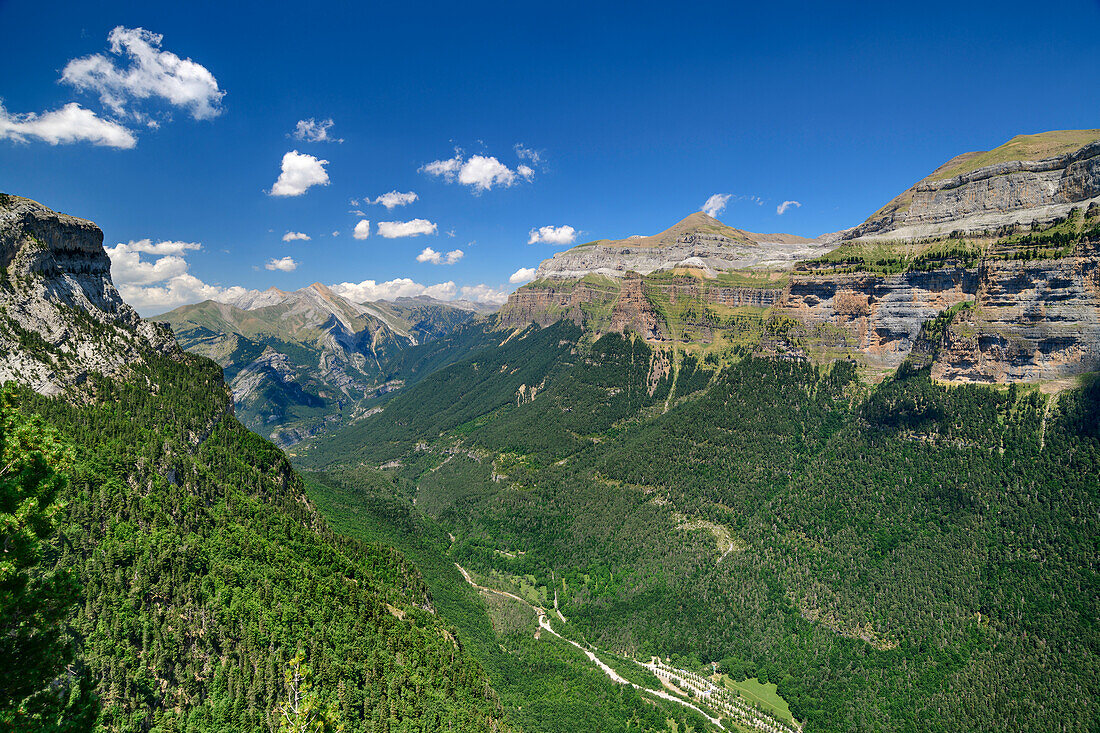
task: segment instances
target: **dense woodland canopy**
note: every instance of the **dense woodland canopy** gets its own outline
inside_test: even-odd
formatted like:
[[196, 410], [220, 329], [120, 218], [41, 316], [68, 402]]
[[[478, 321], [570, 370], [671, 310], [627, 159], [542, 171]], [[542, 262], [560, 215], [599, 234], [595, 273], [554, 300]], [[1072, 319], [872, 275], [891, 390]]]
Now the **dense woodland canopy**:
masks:
[[[656, 653], [697, 668], [716, 661], [735, 675], [775, 681], [796, 716], [814, 730], [1084, 730], [1098, 721], [1097, 513], [1100, 508], [1100, 381], [1090, 380], [1053, 400], [1030, 388], [943, 387], [916, 361], [875, 387], [861, 382], [852, 363], [818, 367], [805, 363], [747, 358], [709, 372], [683, 353], [667, 375], [653, 368], [663, 358], [639, 340], [612, 335], [588, 345], [574, 327], [560, 324], [519, 337], [440, 371], [392, 401], [384, 412], [333, 437], [304, 459], [328, 468], [328, 481], [387, 498], [380, 505], [428, 515], [457, 537], [450, 555], [467, 567], [553, 598], [555, 591], [569, 621], [598, 646], [643, 658]], [[533, 402], [516, 391], [532, 383], [540, 386]], [[396, 461], [400, 468], [383, 472], [363, 467]]]
[[68, 475], [60, 497], [65, 506], [34, 570], [34, 583], [69, 570], [81, 587], [76, 608], [64, 625], [78, 668], [88, 670], [98, 696], [99, 727], [127, 731], [268, 731], [287, 723], [279, 706], [288, 696], [288, 671], [296, 660], [308, 668], [311, 706], [346, 731], [500, 730], [501, 707], [480, 666], [438, 617], [421, 576], [402, 554], [390, 547], [335, 535], [306, 499], [301, 481], [278, 448], [243, 428], [231, 415], [220, 371], [214, 363], [187, 356], [180, 361], [151, 355], [126, 382], [98, 381], [88, 391], [94, 398], [80, 405], [19, 390], [13, 399], [21, 414], [39, 413], [68, 452], [56, 468]]

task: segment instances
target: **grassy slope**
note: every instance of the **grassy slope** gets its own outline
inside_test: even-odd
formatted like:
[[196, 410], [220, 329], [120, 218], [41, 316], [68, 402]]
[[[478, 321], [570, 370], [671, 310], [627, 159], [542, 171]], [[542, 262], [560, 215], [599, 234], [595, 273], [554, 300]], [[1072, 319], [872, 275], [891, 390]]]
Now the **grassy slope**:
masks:
[[936, 171], [928, 180], [945, 180], [994, 164], [1013, 161], [1032, 161], [1053, 157], [1074, 151], [1090, 143], [1100, 139], [1100, 130], [1065, 130], [1015, 136], [1007, 142], [989, 151], [975, 154], [953, 165], [944, 167]]

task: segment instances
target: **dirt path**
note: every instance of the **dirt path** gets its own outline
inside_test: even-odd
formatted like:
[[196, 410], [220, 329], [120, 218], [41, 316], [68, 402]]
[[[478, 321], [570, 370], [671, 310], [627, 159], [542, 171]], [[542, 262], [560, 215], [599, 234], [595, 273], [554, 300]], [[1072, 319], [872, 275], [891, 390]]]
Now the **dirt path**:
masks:
[[711, 723], [721, 730], [726, 730], [719, 719], [712, 717], [701, 708], [666, 691], [648, 688], [626, 680], [613, 669], [601, 660], [592, 652], [580, 644], [561, 635], [552, 628], [545, 609], [535, 606], [519, 596], [505, 591], [501, 591], [483, 586], [475, 582], [469, 572], [456, 563], [457, 567], [467, 583], [480, 591], [494, 594], [516, 600], [531, 608], [537, 615], [539, 628], [574, 646], [581, 651], [616, 684], [627, 684], [636, 689], [679, 704], [695, 711], [707, 718]]

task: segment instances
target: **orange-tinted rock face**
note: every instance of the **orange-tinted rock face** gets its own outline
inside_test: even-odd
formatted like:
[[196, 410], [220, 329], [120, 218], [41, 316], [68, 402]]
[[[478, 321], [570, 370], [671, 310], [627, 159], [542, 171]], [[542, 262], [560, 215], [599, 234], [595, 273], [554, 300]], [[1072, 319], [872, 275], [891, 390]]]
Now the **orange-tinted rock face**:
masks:
[[[769, 308], [803, 325], [792, 334], [806, 346], [806, 353], [824, 359], [854, 357], [878, 369], [895, 369], [909, 355], [923, 325], [943, 311], [965, 301], [975, 302], [973, 309], [959, 313], [948, 330], [932, 375], [946, 381], [1012, 382], [1059, 378], [1100, 368], [1100, 243], [1079, 245], [1073, 256], [1054, 260], [984, 260], [975, 268], [954, 267], [890, 276], [863, 273], [794, 275], [786, 289], [724, 286], [694, 277], [643, 278], [634, 274], [605, 286], [573, 281], [548, 281], [518, 291], [501, 312], [506, 325], [546, 324], [565, 318], [599, 333], [633, 331], [654, 344], [678, 340], [710, 343], [719, 329], [712, 306]], [[761, 353], [790, 355], [804, 352], [781, 340], [761, 345]]]
[[940, 357], [933, 366], [933, 376], [947, 381], [999, 383], [1055, 379], [1100, 369], [1100, 243], [1088, 243], [1078, 246], [1074, 256], [1055, 260], [1011, 261], [983, 261], [975, 308], [956, 317], [945, 335]]
[[580, 325], [585, 324], [586, 318], [582, 305], [600, 302], [616, 297], [614, 287], [597, 287], [581, 281], [547, 280], [521, 288], [512, 294], [499, 312], [500, 323], [509, 327], [523, 327], [533, 322], [541, 326], [546, 326], [561, 320], [568, 320]]
[[962, 301], [972, 299], [977, 289], [978, 273], [962, 268], [949, 268], [925, 272], [917, 272], [885, 277], [868, 274], [818, 275], [795, 277], [780, 307], [781, 312], [811, 327], [825, 326], [843, 336], [849, 350], [862, 354], [869, 363], [888, 368], [897, 367], [910, 351], [923, 323], [942, 311]]

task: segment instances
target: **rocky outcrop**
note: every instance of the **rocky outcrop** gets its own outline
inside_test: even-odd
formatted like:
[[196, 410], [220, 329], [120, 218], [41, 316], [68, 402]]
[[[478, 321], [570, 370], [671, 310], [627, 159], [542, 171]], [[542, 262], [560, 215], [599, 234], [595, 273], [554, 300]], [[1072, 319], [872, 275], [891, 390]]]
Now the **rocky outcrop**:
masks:
[[143, 321], [121, 298], [110, 278], [110, 261], [103, 247], [103, 232], [92, 222], [58, 213], [28, 199], [0, 193], [0, 305], [4, 310], [0, 325], [0, 381], [16, 380], [51, 396], [83, 385], [91, 372], [115, 378], [127, 374], [150, 350], [177, 357], [183, 357], [168, 328]]
[[542, 262], [536, 273], [536, 279], [572, 279], [594, 274], [620, 279], [630, 272], [645, 274], [678, 268], [697, 270], [709, 274], [741, 268], [789, 269], [797, 261], [819, 255], [825, 251], [824, 246], [809, 239], [787, 234], [758, 234], [730, 227], [704, 213], [696, 212], [660, 234], [649, 236], [637, 236], [619, 240], [599, 240], [571, 248]]
[[621, 285], [609, 279], [566, 280], [556, 278], [534, 282], [514, 292], [498, 313], [499, 322], [505, 327], [525, 327], [531, 323], [546, 326], [561, 320], [566, 320], [583, 326], [588, 319], [588, 314], [605, 307], [609, 307], [619, 296]]
[[944, 381], [999, 383], [1058, 379], [1100, 369], [1100, 240], [1081, 242], [1071, 257], [1052, 260], [986, 260], [980, 267], [975, 306], [955, 317], [948, 328], [940, 348], [940, 357], [933, 366], [933, 376]]
[[950, 267], [926, 272], [916, 272], [887, 277], [864, 273], [837, 275], [795, 276], [780, 305], [779, 311], [803, 324], [818, 338], [828, 338], [828, 347], [840, 347], [877, 367], [896, 368], [909, 353], [924, 323], [940, 312], [963, 301], [973, 299], [977, 290], [979, 277], [975, 271], [959, 267]]
[[1036, 160], [1011, 160], [992, 164], [945, 178], [933, 174], [902, 194], [864, 223], [841, 235], [846, 239], [864, 238], [909, 239], [944, 235], [954, 231], [969, 232], [984, 231], [1015, 224], [1046, 223], [1065, 215], [1074, 207], [1086, 207], [1094, 201], [1100, 201], [1100, 140], [1066, 153]]

